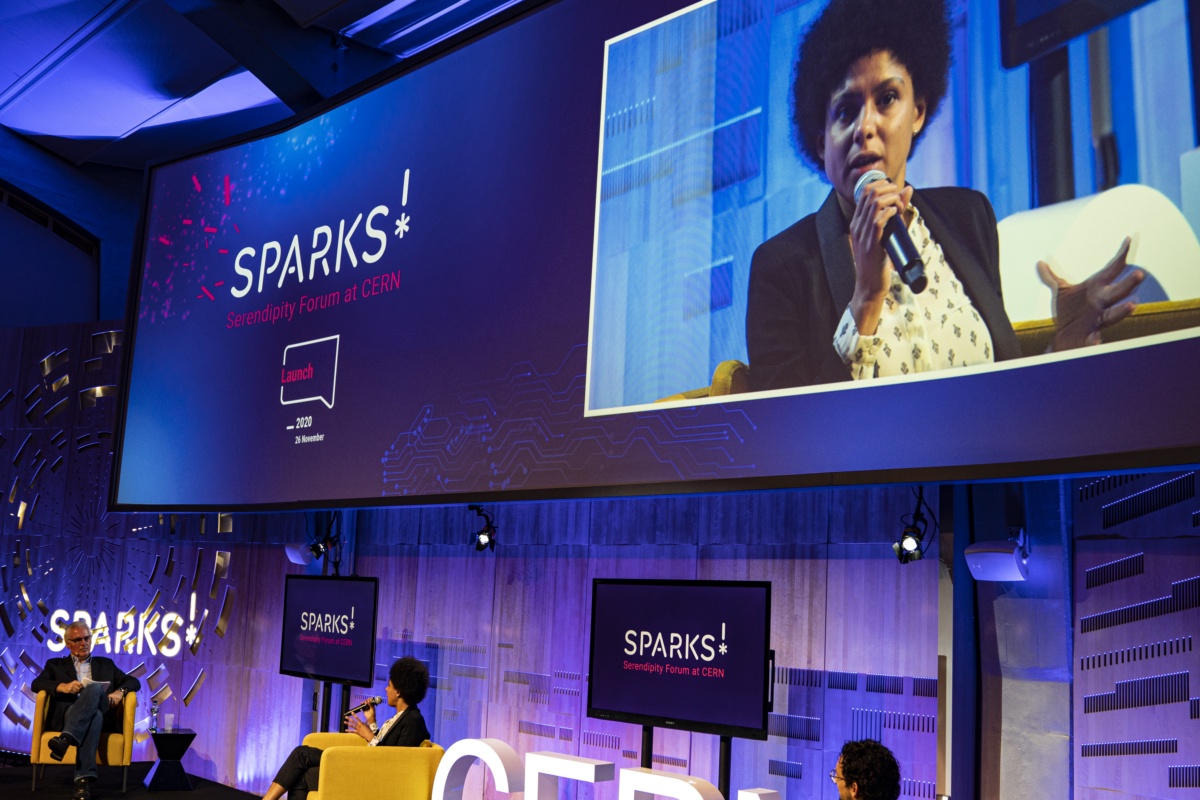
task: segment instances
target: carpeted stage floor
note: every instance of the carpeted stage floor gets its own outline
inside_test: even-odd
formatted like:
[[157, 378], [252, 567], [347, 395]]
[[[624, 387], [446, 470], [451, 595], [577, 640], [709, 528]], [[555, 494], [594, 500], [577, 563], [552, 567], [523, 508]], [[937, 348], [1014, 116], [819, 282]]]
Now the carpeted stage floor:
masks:
[[[195, 787], [192, 792], [148, 792], [143, 783], [154, 762], [147, 761], [133, 763], [129, 770], [127, 793], [121, 794], [121, 769], [100, 767], [98, 781], [92, 784], [92, 797], [96, 800], [249, 800], [257, 796], [192, 776]], [[73, 768], [61, 766], [47, 766], [35, 793], [31, 789], [32, 766], [19, 760], [0, 765], [0, 798], [37, 798], [41, 800], [69, 800], [72, 790]]]

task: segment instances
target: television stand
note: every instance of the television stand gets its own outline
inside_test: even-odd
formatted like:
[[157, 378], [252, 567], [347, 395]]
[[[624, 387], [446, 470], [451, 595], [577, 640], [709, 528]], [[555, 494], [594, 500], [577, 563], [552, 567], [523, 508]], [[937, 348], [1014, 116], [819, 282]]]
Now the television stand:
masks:
[[[717, 787], [723, 797], [729, 800], [731, 763], [731, 756], [732, 736], [722, 734], [719, 738], [719, 758]], [[642, 739], [640, 759], [641, 767], [647, 769], [652, 769], [653, 741], [653, 726], [642, 725]]]

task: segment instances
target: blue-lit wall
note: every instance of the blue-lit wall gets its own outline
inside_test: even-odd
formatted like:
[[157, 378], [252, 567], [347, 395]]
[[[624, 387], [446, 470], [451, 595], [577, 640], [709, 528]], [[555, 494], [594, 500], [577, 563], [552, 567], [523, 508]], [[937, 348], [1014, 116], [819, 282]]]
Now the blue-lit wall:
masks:
[[[67, 287], [54, 280], [56, 271], [47, 274], [42, 265], [56, 257], [57, 246], [7, 249], [0, 260], [0, 309], [33, 302], [46, 307], [40, 312], [22, 311], [25, 321], [18, 321], [14, 316], [0, 317], [0, 327], [28, 324], [43, 324], [117, 319], [124, 316], [142, 188], [142, 175], [139, 171], [94, 165], [79, 167], [53, 155], [0, 126], [0, 178], [90, 233], [100, 244], [98, 272], [93, 275], [89, 287]], [[76, 316], [64, 316], [59, 306], [65, 302], [79, 309]], [[19, 288], [31, 281], [39, 283], [43, 291], [32, 294]], [[86, 302], [77, 296], [86, 291]]]

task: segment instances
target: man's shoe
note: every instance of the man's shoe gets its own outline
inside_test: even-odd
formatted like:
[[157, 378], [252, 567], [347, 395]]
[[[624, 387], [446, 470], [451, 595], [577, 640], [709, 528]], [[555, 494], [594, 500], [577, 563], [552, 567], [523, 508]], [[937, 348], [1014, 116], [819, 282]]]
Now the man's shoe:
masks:
[[72, 800], [90, 800], [91, 797], [89, 785], [94, 779], [92, 778], [80, 778], [75, 780], [72, 796]]
[[69, 748], [78, 745], [68, 733], [62, 733], [48, 741], [48, 747], [51, 753], [51, 758], [55, 761], [62, 761]]

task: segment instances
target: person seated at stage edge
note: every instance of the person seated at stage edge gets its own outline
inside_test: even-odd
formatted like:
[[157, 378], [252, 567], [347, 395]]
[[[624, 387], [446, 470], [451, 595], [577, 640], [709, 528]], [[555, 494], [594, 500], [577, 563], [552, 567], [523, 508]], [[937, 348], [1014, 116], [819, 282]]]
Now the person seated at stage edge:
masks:
[[837, 787], [839, 800], [897, 800], [900, 794], [900, 780], [899, 765], [890, 750], [875, 740], [846, 741], [841, 751], [835, 769], [830, 772], [830, 778]]
[[63, 634], [70, 655], [51, 659], [30, 685], [34, 692], [47, 691], [50, 705], [45, 729], [63, 731], [48, 742], [52, 760], [61, 761], [71, 746], [77, 747], [73, 799], [84, 800], [90, 797], [89, 784], [96, 780], [96, 755], [104, 725], [105, 712], [121, 704], [126, 694], [141, 688], [138, 679], [124, 673], [109, 658], [91, 655], [93, 633], [87, 623], [77, 620], [67, 626]]
[[[413, 656], [405, 656], [395, 661], [389, 670], [389, 679], [386, 687], [387, 703], [397, 712], [381, 726], [376, 725], [374, 708], [369, 706], [365, 711], [366, 721], [350, 713], [345, 720], [347, 731], [355, 733], [368, 741], [370, 746], [392, 746], [415, 747], [431, 737], [417, 704], [423, 700], [428, 690], [429, 680], [428, 668]], [[317, 791], [319, 782], [319, 767], [322, 751], [317, 748], [301, 745], [293, 749], [275, 777], [263, 800], [279, 800], [286, 791], [290, 800], [303, 800], [310, 791]]]
[[[808, 29], [801, 44], [793, 79], [793, 130], [803, 158], [833, 186], [821, 208], [763, 243], [752, 257], [746, 323], [751, 386], [754, 391], [893, 376], [989, 363], [1022, 356], [1001, 296], [998, 236], [994, 211], [984, 194], [957, 186], [915, 190], [906, 181], [906, 163], [947, 91], [952, 29], [944, 0], [884, 3], [873, 0], [832, 0]], [[1043, 261], [1036, 265], [1039, 277], [1052, 291], [1056, 331], [1051, 350], [1060, 351], [1101, 343], [1101, 330], [1129, 316], [1136, 302], [1131, 296], [1145, 276], [1140, 269], [1124, 273], [1130, 242], [1127, 237], [1107, 266], [1077, 285], [1063, 280]], [[922, 260], [929, 286], [917, 294], [902, 282], [883, 248], [885, 224], [899, 215]], [[876, 169], [887, 177], [868, 184], [856, 201], [855, 188], [860, 178]]]

